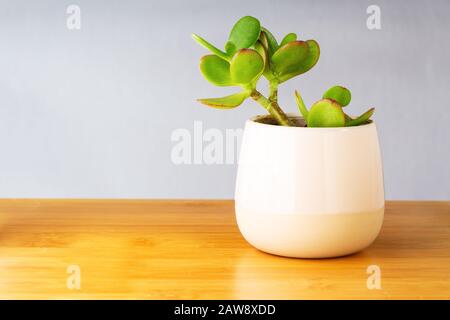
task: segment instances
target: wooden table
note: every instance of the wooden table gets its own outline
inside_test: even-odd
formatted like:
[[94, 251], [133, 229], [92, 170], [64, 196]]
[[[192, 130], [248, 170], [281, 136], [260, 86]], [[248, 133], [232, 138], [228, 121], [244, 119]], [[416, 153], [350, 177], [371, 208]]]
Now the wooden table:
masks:
[[[371, 299], [450, 298], [450, 202], [388, 202], [383, 229], [377, 241], [369, 248], [355, 255], [333, 259], [312, 260], [283, 258], [263, 253], [253, 248], [242, 238], [235, 223], [233, 201], [197, 201], [85, 200], [9, 200], [0, 200], [0, 298], [5, 299], [207, 299]], [[372, 264], [381, 269], [381, 289], [367, 289], [367, 269]], [[79, 278], [81, 289], [75, 288]]]

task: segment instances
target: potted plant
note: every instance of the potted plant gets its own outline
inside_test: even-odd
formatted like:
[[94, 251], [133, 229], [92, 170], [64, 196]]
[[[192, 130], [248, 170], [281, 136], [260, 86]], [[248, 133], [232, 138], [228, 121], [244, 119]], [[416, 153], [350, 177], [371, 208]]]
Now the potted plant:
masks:
[[[300, 41], [294, 33], [287, 34], [279, 43], [268, 29], [264, 28], [255, 17], [245, 16], [234, 25], [223, 51], [197, 35], [193, 35], [194, 39], [213, 53], [200, 58], [200, 70], [204, 77], [215, 86], [240, 86], [240, 92], [220, 98], [198, 99], [201, 103], [219, 109], [230, 109], [239, 106], [244, 100], [251, 98], [265, 108], [269, 114], [252, 118], [246, 122], [240, 155], [235, 194], [236, 217], [239, 228], [246, 240], [260, 250], [281, 256], [311, 258], [320, 258], [342, 256], [362, 250], [373, 242], [381, 229], [384, 213], [384, 196], [382, 168], [376, 125], [370, 119], [374, 111], [373, 107], [359, 117], [351, 117], [343, 110], [351, 101], [351, 91], [341, 86], [335, 86], [325, 91], [322, 98], [308, 109], [299, 93], [295, 91], [295, 98], [301, 115], [286, 114], [278, 104], [278, 87], [285, 82], [310, 70], [318, 61], [321, 49], [315, 40]], [[260, 77], [265, 77], [269, 84], [269, 93], [267, 97], [257, 90], [256, 85]]]

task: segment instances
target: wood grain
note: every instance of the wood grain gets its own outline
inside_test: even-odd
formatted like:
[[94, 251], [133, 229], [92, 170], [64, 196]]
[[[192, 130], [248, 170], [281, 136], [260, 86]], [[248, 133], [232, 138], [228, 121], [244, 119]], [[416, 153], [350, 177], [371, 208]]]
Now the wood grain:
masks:
[[[371, 247], [355, 255], [333, 259], [309, 260], [283, 258], [263, 253], [250, 246], [239, 233], [234, 216], [234, 205], [232, 201], [106, 200], [9, 200], [0, 200], [0, 298], [7, 299], [250, 299], [450, 299], [450, 202], [387, 202], [384, 227], [378, 239]], [[78, 265], [81, 270], [81, 290], [69, 290], [66, 285], [68, 265]], [[365, 271], [370, 264], [381, 267], [381, 289], [369, 290], [366, 285], [368, 275]]]

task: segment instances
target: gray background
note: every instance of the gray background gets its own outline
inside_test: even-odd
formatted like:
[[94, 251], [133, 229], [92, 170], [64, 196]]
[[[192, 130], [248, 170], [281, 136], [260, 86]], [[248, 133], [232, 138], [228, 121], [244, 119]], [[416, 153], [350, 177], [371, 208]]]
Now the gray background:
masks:
[[[198, 59], [207, 52], [191, 40], [190, 33], [197, 32], [215, 44], [223, 44], [233, 23], [241, 16], [249, 14], [258, 17], [278, 38], [289, 32], [297, 32], [301, 39], [315, 38], [321, 46], [322, 54], [317, 66], [308, 73], [280, 87], [280, 101], [286, 110], [296, 112], [292, 91], [300, 88], [308, 105], [317, 100], [326, 88], [338, 83], [349, 87], [354, 95], [350, 109], [355, 115], [372, 106], [376, 107], [375, 120], [378, 126], [383, 154], [386, 195], [388, 199], [450, 199], [450, 36], [450, 1], [300, 1], [232, 0], [217, 2], [209, 0], [173, 1], [16, 1], [1, 0], [0, 9], [0, 197], [89, 197], [148, 198], [231, 198], [233, 194], [236, 165], [173, 165], [170, 155], [174, 143], [169, 140], [174, 129], [181, 128], [193, 129], [193, 120], [202, 120], [204, 128], [240, 128], [248, 117], [265, 111], [250, 100], [236, 110], [220, 111], [201, 106], [193, 100], [198, 97], [226, 95], [230, 90], [214, 87], [204, 80], [198, 70]], [[66, 29], [66, 9], [71, 3], [81, 6], [82, 27], [78, 32]], [[366, 28], [366, 9], [371, 3], [381, 6], [382, 30], [371, 31]]]

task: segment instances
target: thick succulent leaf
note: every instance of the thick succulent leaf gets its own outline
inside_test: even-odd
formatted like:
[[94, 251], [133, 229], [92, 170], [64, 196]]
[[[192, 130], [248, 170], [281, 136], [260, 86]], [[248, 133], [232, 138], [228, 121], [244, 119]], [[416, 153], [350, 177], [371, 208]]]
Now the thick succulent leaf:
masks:
[[316, 64], [319, 59], [320, 55], [320, 48], [318, 44], [315, 40], [307, 40], [306, 43], [308, 44], [309, 50], [308, 54], [305, 59], [302, 60], [300, 64], [298, 64], [294, 71], [288, 74], [284, 74], [279, 77], [279, 82], [281, 83], [286, 81], [296, 76], [304, 73], [310, 70]]
[[232, 57], [237, 50], [236, 49], [236, 45], [232, 42], [231, 41], [227, 41], [227, 42], [225, 46], [225, 50], [228, 56]]
[[309, 52], [309, 47], [307, 43], [303, 41], [293, 41], [279, 48], [273, 55], [271, 59], [275, 73], [280, 76], [292, 73], [297, 71], [302, 65], [308, 56]]
[[271, 32], [267, 29], [263, 27], [261, 27], [261, 33], [264, 34], [265, 38], [266, 38], [269, 56], [271, 56], [276, 52], [279, 47], [276, 39]]
[[213, 84], [219, 86], [230, 86], [234, 85], [231, 79], [230, 68], [230, 64], [226, 61], [220, 58], [215, 55], [206, 55], [201, 58], [200, 63], [200, 68], [201, 72], [206, 79]]
[[341, 127], [345, 126], [345, 115], [340, 105], [333, 100], [327, 99], [323, 99], [315, 103], [311, 108], [309, 112], [308, 119], [307, 123], [308, 127]]
[[[263, 32], [261, 32], [259, 40], [255, 44], [255, 50], [257, 50], [263, 57], [265, 62], [265, 66], [263, 74], [269, 81], [273, 80], [274, 76], [271, 70], [271, 63], [270, 58], [269, 47], [266, 34]], [[262, 54], [262, 50], [264, 50], [264, 55]]]
[[234, 108], [242, 104], [250, 95], [250, 91], [242, 91], [242, 92], [219, 98], [214, 98], [198, 99], [199, 102], [208, 106], [216, 108], [225, 109], [229, 109]]
[[229, 42], [232, 42], [235, 46], [235, 51], [245, 48], [248, 48], [254, 45], [258, 39], [260, 35], [261, 28], [259, 20], [253, 17], [249, 16], [245, 16], [238, 20], [231, 30], [229, 37]]
[[334, 100], [338, 103], [343, 107], [348, 105], [350, 103], [351, 99], [351, 93], [347, 88], [340, 86], [334, 86], [330, 88], [323, 94], [323, 99], [330, 99]]
[[347, 124], [348, 123], [353, 120], [353, 118], [349, 116], [350, 115], [344, 113], [345, 117], [346, 126]]
[[233, 82], [244, 85], [249, 84], [262, 74], [264, 67], [264, 61], [260, 54], [256, 51], [252, 49], [242, 49], [235, 53], [231, 62], [230, 68], [231, 78]]
[[298, 106], [299, 110], [302, 115], [304, 120], [305, 120], [307, 123], [308, 119], [309, 112], [305, 105], [301, 96], [297, 90], [295, 92], [296, 102]]
[[263, 32], [261, 32], [258, 41], [259, 42], [263, 45], [267, 52], [269, 51], [269, 46], [266, 34]]
[[290, 33], [286, 35], [282, 40], [280, 44], [280, 47], [285, 45], [289, 43], [289, 42], [296, 41], [297, 39], [297, 35], [294, 33]]
[[192, 34], [192, 38], [196, 41], [201, 45], [219, 57], [225, 60], [230, 60], [231, 58], [227, 54], [208, 42], [208, 41], [195, 34]]
[[266, 47], [263, 46], [260, 41], [257, 41], [254, 46], [254, 48], [260, 55], [263, 58], [265, 69], [268, 67], [268, 55]]
[[372, 108], [370, 109], [355, 119], [351, 119], [347, 121], [346, 122], [345, 126], [357, 126], [363, 124], [368, 123], [370, 118], [373, 114], [375, 110], [376, 109]]

